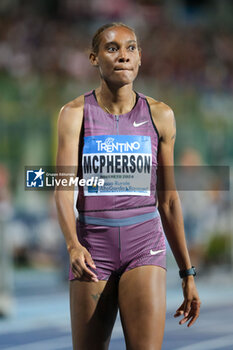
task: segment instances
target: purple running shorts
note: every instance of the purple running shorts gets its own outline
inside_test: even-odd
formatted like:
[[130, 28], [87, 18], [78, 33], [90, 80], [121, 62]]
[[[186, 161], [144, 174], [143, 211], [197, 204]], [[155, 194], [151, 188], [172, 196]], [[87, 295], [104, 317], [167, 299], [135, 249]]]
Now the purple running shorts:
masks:
[[[125, 272], [132, 269], [140, 266], [149, 265], [159, 266], [166, 269], [166, 249], [165, 238], [160, 216], [157, 208], [152, 219], [128, 225], [123, 223], [123, 226], [108, 226], [106, 225], [85, 223], [77, 220], [76, 224], [78, 239], [80, 243], [89, 251], [96, 266], [96, 269], [92, 269], [88, 264], [88, 268], [94, 272], [99, 280], [108, 280], [111, 275], [115, 275], [119, 277]], [[70, 267], [69, 274], [69, 280], [75, 279]]]

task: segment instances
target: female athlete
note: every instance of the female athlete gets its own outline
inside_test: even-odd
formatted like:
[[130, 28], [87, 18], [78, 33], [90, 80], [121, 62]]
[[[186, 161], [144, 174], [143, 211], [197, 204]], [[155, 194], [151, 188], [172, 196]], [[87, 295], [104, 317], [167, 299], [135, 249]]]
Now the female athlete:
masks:
[[100, 87], [81, 96], [62, 107], [58, 122], [58, 139], [57, 166], [74, 166], [76, 174], [81, 178], [97, 177], [104, 179], [104, 185], [80, 186], [76, 205], [80, 216], [76, 219], [73, 207], [74, 190], [72, 186], [70, 191], [60, 191], [56, 188], [55, 195], [59, 220], [65, 239], [70, 258], [70, 304], [73, 346], [74, 350], [102, 350], [108, 347], [118, 308], [120, 313], [126, 344], [128, 350], [161, 349], [164, 333], [166, 306], [166, 251], [164, 230], [181, 273], [184, 301], [173, 316], [183, 316], [179, 323], [191, 326], [199, 316], [200, 300], [195, 286], [194, 275], [186, 245], [181, 207], [178, 194], [174, 188], [173, 155], [176, 131], [174, 114], [168, 106], [133, 90], [133, 82], [137, 75], [141, 60], [141, 53], [134, 30], [121, 23], [111, 23], [100, 28], [93, 38], [90, 59], [91, 64], [98, 69], [100, 77]]

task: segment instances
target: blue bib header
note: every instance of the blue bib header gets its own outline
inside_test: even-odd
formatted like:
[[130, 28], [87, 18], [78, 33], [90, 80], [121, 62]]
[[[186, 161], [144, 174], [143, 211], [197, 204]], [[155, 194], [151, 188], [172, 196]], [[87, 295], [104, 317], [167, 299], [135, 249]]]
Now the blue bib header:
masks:
[[99, 153], [104, 154], [120, 153], [120, 154], [124, 153], [133, 154], [137, 153], [144, 154], [151, 154], [151, 140], [150, 136], [130, 135], [100, 135], [98, 136], [88, 136], [84, 137], [84, 145], [83, 154], [90, 154], [92, 153], [97, 154]]

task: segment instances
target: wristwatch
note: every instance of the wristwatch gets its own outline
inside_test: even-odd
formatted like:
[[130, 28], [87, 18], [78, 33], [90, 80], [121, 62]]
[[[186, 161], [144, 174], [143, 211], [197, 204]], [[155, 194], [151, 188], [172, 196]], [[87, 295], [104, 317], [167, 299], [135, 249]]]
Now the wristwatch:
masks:
[[194, 266], [193, 265], [190, 269], [184, 270], [180, 270], [179, 272], [180, 278], [182, 278], [186, 277], [190, 275], [196, 276], [196, 271]]

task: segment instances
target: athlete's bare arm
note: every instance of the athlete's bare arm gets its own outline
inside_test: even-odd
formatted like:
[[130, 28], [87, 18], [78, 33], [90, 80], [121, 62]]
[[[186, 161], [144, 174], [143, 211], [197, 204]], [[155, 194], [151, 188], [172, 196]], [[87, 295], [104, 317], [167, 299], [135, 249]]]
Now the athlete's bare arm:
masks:
[[158, 192], [158, 206], [160, 213], [163, 217], [164, 221], [166, 235], [178, 265], [181, 270], [191, 268], [191, 264], [186, 244], [184, 230], [183, 220], [181, 207], [178, 193], [175, 188], [175, 184], [173, 167], [174, 163], [174, 148], [176, 131], [175, 118], [172, 110], [166, 105], [160, 102], [155, 101], [150, 103], [153, 120], [158, 130], [160, 138], [158, 157], [158, 186], [157, 184]]
[[[158, 156], [158, 207], [167, 239], [171, 248], [180, 270], [189, 269], [191, 265], [185, 237], [182, 210], [178, 193], [175, 188], [174, 169], [173, 170], [174, 160], [174, 148], [176, 133], [176, 126], [174, 114], [170, 107], [163, 103], [147, 98], [151, 108], [152, 117], [160, 135], [160, 140]], [[180, 308], [176, 312], [175, 317], [184, 314], [185, 317], [179, 322], [182, 324], [189, 320], [188, 326], [191, 326], [195, 321], [199, 314], [200, 302], [193, 276], [184, 277], [182, 284], [184, 296], [184, 301]]]
[[[88, 251], [79, 243], [76, 232], [76, 228], [74, 208], [74, 186], [70, 186], [68, 191], [57, 187], [55, 191], [55, 197], [57, 208], [59, 222], [63, 232], [70, 257], [72, 271], [75, 277], [87, 281], [97, 281], [96, 275], [86, 266], [86, 262], [95, 269], [94, 263]], [[82, 96], [62, 107], [58, 120], [58, 141], [57, 162], [57, 166], [60, 171], [64, 172], [72, 170], [77, 175], [79, 139], [83, 118], [84, 97]]]

